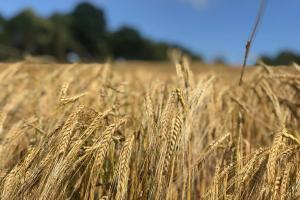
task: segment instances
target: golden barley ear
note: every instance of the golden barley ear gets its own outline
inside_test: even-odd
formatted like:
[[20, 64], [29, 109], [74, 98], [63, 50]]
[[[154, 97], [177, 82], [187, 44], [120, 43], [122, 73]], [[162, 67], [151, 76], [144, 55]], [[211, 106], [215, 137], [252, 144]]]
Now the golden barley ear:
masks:
[[62, 128], [59, 135], [61, 135], [60, 136], [58, 140], [60, 144], [59, 149], [59, 154], [64, 154], [67, 149], [69, 142], [70, 142], [71, 136], [77, 124], [77, 121], [78, 115], [84, 107], [85, 106], [80, 106], [79, 108], [72, 113], [70, 115]]
[[177, 146], [178, 145], [182, 127], [183, 122], [182, 115], [181, 113], [177, 113], [176, 117], [174, 119], [173, 117], [172, 123], [171, 132], [169, 136], [168, 135], [168, 140], [166, 156], [164, 166], [164, 173], [167, 173], [170, 163], [172, 163], [173, 157], [175, 153]]
[[114, 180], [117, 182], [116, 193], [115, 199], [118, 200], [122, 200], [126, 199], [126, 195], [127, 189], [130, 170], [130, 161], [133, 147], [134, 143], [134, 135], [130, 135], [129, 137], [128, 135], [121, 150], [120, 157], [119, 156], [118, 166], [115, 172]]

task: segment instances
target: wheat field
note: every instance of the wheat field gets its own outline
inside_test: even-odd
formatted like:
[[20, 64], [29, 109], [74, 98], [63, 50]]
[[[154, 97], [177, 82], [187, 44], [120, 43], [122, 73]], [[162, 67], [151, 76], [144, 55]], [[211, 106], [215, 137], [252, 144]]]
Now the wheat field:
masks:
[[111, 64], [64, 64], [29, 62], [0, 64], [0, 200], [55, 200], [76, 199], [91, 200], [95, 199], [138, 200], [174, 200], [178, 199], [237, 200], [241, 199], [248, 200], [296, 200], [300, 198], [300, 69], [298, 65], [274, 68], [262, 64], [246, 71], [246, 76], [242, 86], [238, 86], [239, 69], [226, 69], [200, 70], [190, 66], [188, 59], [184, 59], [169, 70], [160, 66], [140, 66], [136, 63], [125, 67], [115, 66]]

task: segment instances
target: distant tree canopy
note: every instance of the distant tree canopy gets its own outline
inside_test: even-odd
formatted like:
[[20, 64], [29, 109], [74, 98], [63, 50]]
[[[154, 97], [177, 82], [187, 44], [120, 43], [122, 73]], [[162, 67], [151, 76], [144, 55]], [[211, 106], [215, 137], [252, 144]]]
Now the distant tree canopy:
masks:
[[[121, 57], [129, 59], [137, 59], [139, 58], [144, 59], [148, 59], [152, 57], [151, 53], [154, 54], [151, 51], [151, 46], [150, 42], [146, 41], [135, 29], [128, 27], [123, 27], [111, 34], [110, 39], [110, 45], [112, 53], [115, 57]], [[133, 48], [127, 48], [129, 47], [135, 47]]]
[[30, 10], [25, 10], [10, 20], [6, 23], [5, 30], [8, 34], [9, 42], [12, 46], [21, 50], [26, 50], [31, 53], [35, 53], [39, 52], [43, 53], [43, 47], [50, 43], [51, 25], [48, 21], [36, 17], [34, 13]]
[[6, 36], [5, 31], [5, 24], [6, 22], [4, 18], [0, 15], [0, 41], [1, 43], [6, 40], [5, 37]]
[[138, 31], [131, 27], [125, 26], [113, 32], [108, 31], [105, 15], [102, 9], [96, 7], [89, 3], [84, 2], [77, 5], [72, 12], [65, 14], [56, 13], [48, 18], [42, 18], [38, 16], [31, 10], [25, 10], [10, 19], [6, 19], [0, 16], [0, 59], [12, 59], [10, 57], [21, 58], [24, 53], [29, 53], [33, 55], [51, 55], [60, 61], [66, 61], [70, 53], [76, 54], [84, 61], [102, 61], [108, 58], [120, 58], [130, 60], [166, 60], [168, 57], [167, 50], [172, 47], [178, 48], [195, 59], [201, 60], [200, 56], [193, 53], [181, 46], [162, 42], [156, 42], [142, 36]]
[[260, 60], [265, 63], [269, 65], [289, 65], [293, 63], [293, 62], [300, 63], [300, 55], [298, 55], [295, 53], [291, 51], [283, 51], [272, 57], [265, 55], [261, 56]]
[[81, 53], [84, 57], [93, 58], [103, 58], [107, 57], [108, 53], [107, 41], [106, 20], [103, 11], [100, 9], [96, 8], [92, 5], [88, 3], [80, 3], [71, 14], [73, 19], [72, 30], [75, 39], [80, 42], [83, 48]]
[[0, 16], [0, 35], [2, 35], [4, 31], [5, 20], [1, 14]]

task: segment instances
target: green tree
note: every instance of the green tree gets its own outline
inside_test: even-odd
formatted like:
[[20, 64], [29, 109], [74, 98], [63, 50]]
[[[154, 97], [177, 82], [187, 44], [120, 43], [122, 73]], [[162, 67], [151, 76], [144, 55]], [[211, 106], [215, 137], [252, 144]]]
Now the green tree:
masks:
[[0, 36], [4, 34], [5, 30], [5, 25], [6, 21], [4, 17], [0, 14]]
[[275, 64], [280, 65], [289, 65], [293, 63], [294, 62], [295, 62], [299, 63], [300, 61], [300, 56], [290, 51], [284, 51], [280, 53], [279, 53], [276, 58], [275, 60]]
[[59, 61], [64, 61], [70, 52], [74, 52], [80, 56], [83, 61], [102, 60], [110, 56], [117, 58], [123, 58], [131, 60], [164, 60], [168, 59], [167, 52], [169, 48], [178, 48], [195, 59], [201, 58], [187, 49], [180, 46], [163, 42], [156, 42], [148, 38], [144, 37], [136, 30], [130, 27], [122, 27], [115, 32], [109, 33], [106, 28], [106, 21], [104, 13], [101, 9], [96, 7], [89, 3], [84, 2], [77, 5], [71, 13], [63, 14], [54, 14], [49, 18], [42, 18], [38, 16], [31, 10], [25, 10], [8, 20], [0, 16], [0, 58], [11, 57], [20, 57], [24, 52], [36, 55], [45, 54], [55, 56]]
[[140, 57], [141, 52], [143, 49], [142, 45], [143, 41], [139, 33], [135, 30], [129, 27], [123, 27], [111, 34], [110, 39], [110, 44], [111, 50], [115, 58], [119, 58], [134, 59]]
[[300, 63], [300, 55], [298, 55], [295, 53], [291, 51], [283, 51], [279, 53], [274, 57], [272, 57], [265, 55], [261, 56], [260, 59], [263, 62], [269, 65], [289, 65], [293, 63], [293, 62]]
[[6, 22], [5, 18], [0, 14], [0, 44], [3, 45], [7, 45], [8, 42], [6, 41], [8, 40], [7, 35], [5, 28]]
[[6, 22], [5, 18], [1, 15], [0, 16], [0, 59], [2, 60], [6, 58], [6, 57], [13, 56], [15, 52], [12, 52], [9, 48], [8, 36], [5, 30], [5, 26]]
[[67, 53], [73, 51], [79, 51], [82, 49], [80, 46], [79, 42], [77, 42], [73, 35], [71, 30], [72, 24], [72, 16], [67, 14], [55, 14], [50, 17], [50, 21], [52, 22], [54, 28], [53, 31], [52, 37], [52, 41], [50, 45], [50, 50], [51, 54], [55, 56], [58, 60], [64, 61], [66, 58]]
[[86, 57], [89, 57], [93, 59], [101, 59], [105, 58], [108, 54], [107, 40], [106, 21], [104, 13], [101, 9], [95, 7], [89, 3], [80, 3], [75, 9], [72, 14], [73, 25], [72, 26], [72, 31], [75, 38], [81, 45], [85, 49], [78, 53], [82, 54]]
[[138, 31], [128, 26], [124, 26], [115, 32], [111, 34], [110, 41], [111, 52], [112, 52], [115, 58], [124, 58], [130, 60], [163, 60], [167, 59], [167, 53], [168, 45], [164, 43], [155, 43], [148, 39], [142, 37]]
[[7, 22], [6, 26], [6, 30], [10, 38], [11, 45], [23, 51], [26, 51], [33, 54], [44, 54], [48, 53], [49, 45], [51, 41], [52, 27], [51, 23], [47, 20], [40, 18], [35, 15], [33, 11], [29, 10], [25, 10]]

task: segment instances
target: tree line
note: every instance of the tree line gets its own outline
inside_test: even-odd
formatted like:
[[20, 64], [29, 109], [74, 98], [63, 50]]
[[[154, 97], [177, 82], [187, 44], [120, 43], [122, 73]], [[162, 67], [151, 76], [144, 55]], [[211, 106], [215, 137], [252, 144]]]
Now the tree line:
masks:
[[266, 64], [271, 65], [290, 65], [294, 63], [296, 63], [300, 64], [300, 55], [288, 50], [284, 51], [283, 51], [274, 56], [262, 55], [260, 58], [261, 61]]
[[[176, 47], [194, 59], [203, 61], [201, 56], [179, 45], [162, 42], [157, 42], [143, 36], [135, 29], [128, 26], [124, 26], [115, 31], [109, 31], [104, 11], [90, 3], [85, 2], [79, 4], [69, 13], [64, 14], [56, 13], [47, 18], [40, 17], [31, 10], [27, 9], [22, 11], [14, 17], [7, 19], [0, 15], [0, 60], [22, 59], [26, 54], [35, 55], [49, 55], [62, 62], [79, 59], [84, 62], [95, 61], [104, 61], [109, 58], [115, 59], [138, 60], [164, 60], [168, 59], [168, 49]], [[265, 63], [271, 65], [287, 65], [293, 62], [300, 63], [300, 55], [290, 51], [283, 51], [274, 56], [264, 55], [258, 58]], [[216, 58], [213, 63], [226, 64], [225, 59]]]
[[168, 58], [167, 51], [170, 48], [178, 48], [182, 51], [188, 54], [195, 59], [202, 60], [200, 56], [179, 45], [162, 42], [156, 42], [141, 35], [138, 31], [133, 28], [128, 26], [124, 26], [113, 32], [108, 31], [105, 15], [102, 9], [86, 2], [78, 4], [70, 13], [65, 14], [57, 13], [47, 18], [38, 17], [31, 9], [24, 10], [15, 16], [9, 19], [0, 16], [0, 59], [3, 60], [10, 58], [21, 58], [24, 54], [39, 55], [50, 55], [54, 57], [59, 61], [67, 61], [69, 55], [75, 55], [83, 61], [102, 61], [109, 58], [117, 59], [136, 60], [165, 60]]

